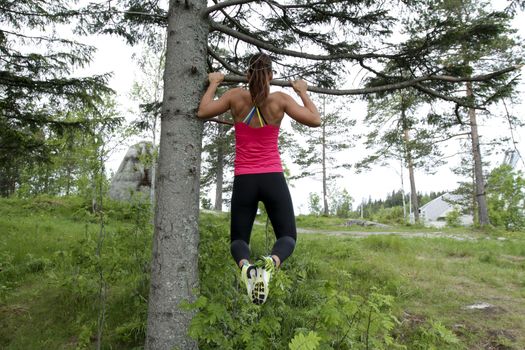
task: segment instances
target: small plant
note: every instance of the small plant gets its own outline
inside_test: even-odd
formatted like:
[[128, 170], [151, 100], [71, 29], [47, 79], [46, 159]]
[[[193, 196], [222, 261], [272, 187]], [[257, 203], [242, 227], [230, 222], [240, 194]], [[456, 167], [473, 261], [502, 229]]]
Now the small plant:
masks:
[[293, 338], [289, 344], [289, 350], [314, 350], [318, 349], [320, 338], [316, 332], [311, 331], [306, 335], [302, 334], [304, 333], [299, 333]]
[[461, 213], [459, 209], [455, 207], [455, 208], [447, 213], [445, 218], [447, 226], [450, 227], [459, 227], [461, 226], [461, 222], [460, 217], [461, 217]]

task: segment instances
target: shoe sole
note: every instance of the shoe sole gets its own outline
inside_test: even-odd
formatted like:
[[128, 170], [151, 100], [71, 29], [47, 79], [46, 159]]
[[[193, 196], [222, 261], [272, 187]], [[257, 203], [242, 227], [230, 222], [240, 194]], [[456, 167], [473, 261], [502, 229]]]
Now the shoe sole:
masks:
[[269, 292], [269, 277], [268, 279], [268, 283], [264, 283], [263, 271], [268, 274], [270, 272], [264, 271], [264, 268], [257, 268], [257, 277], [253, 286], [252, 293], [251, 297], [254, 304], [259, 305], [264, 304], [268, 296]]
[[252, 302], [257, 305], [259, 305], [263, 304], [266, 300], [267, 293], [266, 289], [262, 280], [258, 280], [254, 285], [254, 287], [252, 291]]

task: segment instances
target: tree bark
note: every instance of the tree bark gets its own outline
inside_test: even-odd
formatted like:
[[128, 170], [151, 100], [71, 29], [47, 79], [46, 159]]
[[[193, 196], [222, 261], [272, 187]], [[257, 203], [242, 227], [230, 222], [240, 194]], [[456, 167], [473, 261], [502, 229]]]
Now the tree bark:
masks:
[[148, 321], [145, 350], [170, 350], [174, 348], [183, 350], [198, 349], [197, 343], [188, 336], [188, 329], [194, 312], [182, 310], [179, 304], [186, 300], [192, 302], [194, 298], [193, 291], [198, 287], [199, 199], [199, 185], [202, 133], [202, 122], [196, 118], [196, 111], [205, 86], [206, 76], [206, 50], [208, 26], [199, 13], [206, 7], [206, 0], [171, 0], [168, 17], [166, 62], [164, 76], [164, 88], [158, 170], [156, 180], [155, 229], [153, 243], [151, 280], [148, 309]]
[[223, 179], [224, 157], [224, 127], [221, 123], [218, 126], [218, 137], [216, 167], [216, 185], [215, 204], [214, 209], [217, 211], [222, 211], [222, 207], [223, 197], [222, 198], [223, 190]]
[[[474, 160], [475, 193], [478, 213], [478, 222], [480, 226], [485, 226], [490, 224], [488, 214], [488, 210], [486, 200], [482, 166], [480, 146], [475, 109], [469, 108], [468, 112], [471, 130], [472, 152]], [[473, 97], [472, 82], [466, 82], [467, 97], [469, 98]]]

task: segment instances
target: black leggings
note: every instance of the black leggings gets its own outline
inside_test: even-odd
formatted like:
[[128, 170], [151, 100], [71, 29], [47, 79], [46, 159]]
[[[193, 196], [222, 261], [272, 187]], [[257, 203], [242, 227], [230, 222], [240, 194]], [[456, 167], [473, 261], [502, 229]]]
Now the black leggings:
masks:
[[238, 175], [234, 178], [231, 206], [231, 253], [237, 264], [243, 259], [249, 259], [250, 255], [249, 244], [251, 232], [258, 207], [258, 202], [263, 201], [277, 239], [270, 253], [279, 257], [281, 263], [291, 255], [294, 249], [297, 235], [292, 200], [283, 173], [279, 172], [269, 173]]

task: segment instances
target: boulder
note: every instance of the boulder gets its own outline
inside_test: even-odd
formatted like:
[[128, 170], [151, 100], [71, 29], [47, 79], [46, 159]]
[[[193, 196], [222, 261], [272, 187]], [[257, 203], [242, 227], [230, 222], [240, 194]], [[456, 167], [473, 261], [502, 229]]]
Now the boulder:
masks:
[[151, 142], [143, 141], [131, 146], [128, 150], [117, 171], [112, 178], [109, 191], [110, 198], [122, 201], [130, 201], [133, 196], [137, 193], [142, 193], [147, 198], [149, 198], [151, 187], [151, 177], [152, 171], [151, 166], [146, 168], [140, 160], [146, 158], [151, 160], [153, 147]]

